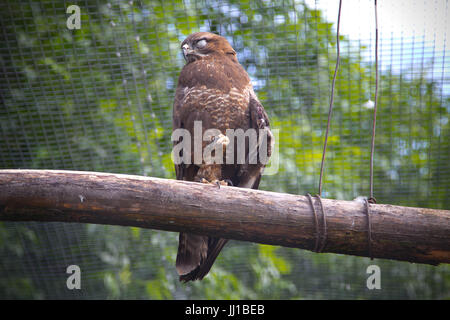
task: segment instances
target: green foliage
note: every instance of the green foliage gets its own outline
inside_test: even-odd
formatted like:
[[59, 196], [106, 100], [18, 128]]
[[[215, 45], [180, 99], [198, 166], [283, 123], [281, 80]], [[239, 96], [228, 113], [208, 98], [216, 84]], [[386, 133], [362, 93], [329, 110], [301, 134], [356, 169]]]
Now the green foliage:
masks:
[[[171, 150], [171, 106], [179, 72], [183, 64], [178, 45], [187, 34], [200, 30], [217, 31], [231, 40], [240, 60], [251, 76], [258, 96], [269, 113], [272, 128], [279, 129], [280, 168], [276, 175], [262, 177], [261, 189], [301, 194], [316, 190], [329, 102], [330, 86], [336, 60], [334, 26], [325, 19], [321, 11], [295, 1], [137, 1], [114, 0], [82, 5], [82, 29], [67, 30], [64, 2], [52, 1], [8, 2], [0, 13], [3, 48], [0, 63], [3, 73], [0, 91], [0, 168], [70, 169], [126, 173], [174, 178]], [[450, 270], [448, 266], [435, 267], [330, 254], [317, 254], [306, 251], [231, 241], [222, 252], [209, 275], [202, 282], [179, 284], [174, 266], [177, 244], [177, 234], [133, 228], [78, 224], [0, 223], [0, 298], [42, 299], [74, 298], [145, 299], [234, 299], [414, 298], [437, 299], [449, 298]], [[404, 67], [400, 72], [385, 68], [381, 71], [375, 162], [375, 195], [380, 203], [449, 209], [450, 151], [449, 96], [444, 93], [441, 82], [428, 73], [435, 67], [431, 61], [429, 68]], [[372, 111], [366, 101], [374, 99], [374, 66], [363, 58], [369, 50], [366, 46], [341, 37], [342, 54], [335, 95], [335, 102], [324, 181], [325, 196], [346, 199], [367, 194], [370, 134]], [[78, 264], [82, 271], [82, 291], [76, 292], [65, 289], [66, 269], [69, 264]], [[366, 267], [371, 264], [380, 265], [382, 272], [382, 290], [376, 292], [366, 289]]]

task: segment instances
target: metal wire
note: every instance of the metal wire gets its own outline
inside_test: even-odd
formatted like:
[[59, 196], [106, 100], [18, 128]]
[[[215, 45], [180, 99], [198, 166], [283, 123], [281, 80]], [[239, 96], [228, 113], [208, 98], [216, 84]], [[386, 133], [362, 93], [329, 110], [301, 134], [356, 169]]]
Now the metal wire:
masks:
[[379, 83], [378, 68], [378, 27], [377, 4], [377, 0], [374, 0], [375, 12], [375, 86], [374, 109], [373, 115], [372, 136], [371, 144], [370, 161], [370, 199], [375, 199], [373, 193], [373, 165], [374, 153], [375, 143], [376, 121], [377, 114], [378, 98], [378, 87]]
[[370, 213], [370, 204], [368, 200], [369, 199], [364, 198], [366, 212], [367, 222], [367, 232], [368, 252], [368, 256], [369, 256], [371, 260], [373, 260], [372, 247], [372, 229]]
[[322, 183], [324, 169], [326, 150], [327, 150], [328, 136], [330, 128], [331, 122], [331, 118], [333, 109], [334, 95], [335, 83], [340, 60], [340, 34], [339, 32], [340, 28], [341, 8], [342, 4], [342, 0], [339, 1], [338, 18], [336, 35], [337, 55], [337, 59], [333, 78], [332, 82], [330, 102], [328, 115], [327, 126], [325, 136], [322, 156], [320, 173], [319, 182], [319, 190], [318, 195], [321, 196], [322, 194], [322, 187], [323, 181]]

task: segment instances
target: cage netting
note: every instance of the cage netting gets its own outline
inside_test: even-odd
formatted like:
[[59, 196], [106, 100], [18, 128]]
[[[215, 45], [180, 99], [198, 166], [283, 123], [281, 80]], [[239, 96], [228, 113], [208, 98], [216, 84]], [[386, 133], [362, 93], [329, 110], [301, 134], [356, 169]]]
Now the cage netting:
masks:
[[[316, 192], [336, 54], [337, 1], [256, 1], [197, 1], [193, 0], [147, 1], [112, 1], [6, 0], [0, 11], [0, 168], [58, 169], [123, 173], [175, 179], [171, 157], [172, 105], [178, 76], [184, 62], [179, 49], [181, 41], [189, 34], [198, 31], [211, 31], [226, 37], [235, 49], [239, 60], [251, 77], [256, 93], [270, 116], [272, 127], [278, 129], [279, 168], [275, 174], [263, 176], [260, 189], [297, 194]], [[441, 299], [450, 297], [450, 269], [448, 265], [433, 266], [332, 254], [317, 254], [303, 250], [232, 241], [225, 247], [210, 273], [203, 281], [186, 285], [179, 283], [174, 265], [178, 238], [176, 233], [115, 226], [69, 223], [0, 222], [0, 299], [214, 299], [323, 299], [330, 298], [373, 299], [408, 298]], [[380, 34], [379, 53], [379, 97], [374, 165], [374, 194], [379, 203], [430, 208], [450, 209], [449, 187], [450, 183], [450, 11], [448, 1], [386, 1], [378, 1]], [[374, 2], [345, 0], [342, 7], [341, 52], [324, 179], [324, 197], [348, 200], [369, 194], [369, 161], [375, 80], [374, 53]], [[382, 290], [368, 290], [366, 267], [372, 264], [381, 266]], [[66, 285], [68, 265], [78, 265], [81, 270], [81, 290], [69, 290]], [[69, 5], [80, 6], [82, 28], [69, 31], [67, 24]]]

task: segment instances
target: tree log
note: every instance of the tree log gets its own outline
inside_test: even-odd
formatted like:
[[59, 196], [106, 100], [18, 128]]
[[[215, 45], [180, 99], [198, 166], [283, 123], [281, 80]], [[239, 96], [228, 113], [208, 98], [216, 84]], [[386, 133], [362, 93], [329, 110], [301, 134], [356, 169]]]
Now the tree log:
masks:
[[[316, 243], [316, 226], [311, 204], [306, 196], [279, 193], [223, 186], [219, 188], [213, 185], [182, 181], [109, 173], [45, 170], [0, 170], [0, 221], [54, 221], [120, 225], [199, 234], [253, 242], [312, 250]], [[373, 257], [429, 264], [450, 263], [450, 211], [377, 204], [370, 204], [371, 248]], [[367, 211], [364, 202], [322, 199], [326, 218], [326, 242], [323, 251], [360, 256], [369, 256]], [[323, 219], [318, 198], [313, 198], [319, 223], [319, 229], [323, 231]]]

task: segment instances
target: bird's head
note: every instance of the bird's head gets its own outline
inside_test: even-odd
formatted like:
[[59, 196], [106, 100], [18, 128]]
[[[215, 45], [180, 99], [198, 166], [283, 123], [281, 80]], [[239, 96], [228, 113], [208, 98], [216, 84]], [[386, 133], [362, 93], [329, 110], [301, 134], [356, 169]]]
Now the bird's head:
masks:
[[181, 47], [182, 52], [183, 56], [187, 63], [194, 62], [192, 61], [219, 56], [226, 56], [232, 60], [237, 62], [235, 50], [231, 46], [227, 40], [223, 37], [212, 33], [206, 32], [198, 32], [190, 35], [182, 42]]

